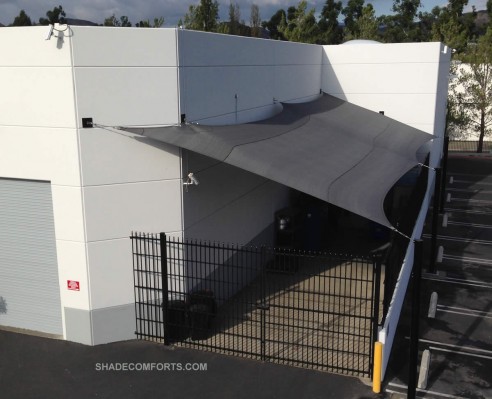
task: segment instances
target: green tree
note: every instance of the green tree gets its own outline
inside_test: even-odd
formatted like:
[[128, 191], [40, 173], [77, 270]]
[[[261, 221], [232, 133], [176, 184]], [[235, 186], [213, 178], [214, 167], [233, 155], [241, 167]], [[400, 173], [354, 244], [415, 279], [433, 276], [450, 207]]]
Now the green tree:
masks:
[[439, 14], [441, 13], [441, 7], [437, 6], [433, 8], [431, 12], [419, 12], [419, 22], [418, 22], [420, 29], [420, 36], [422, 41], [426, 42], [434, 40], [432, 31], [439, 18]]
[[214, 32], [217, 30], [219, 17], [219, 3], [215, 0], [201, 0], [198, 5], [190, 5], [187, 13], [184, 18], [184, 25], [186, 29]]
[[462, 95], [461, 93], [462, 89], [457, 82], [458, 78], [458, 71], [461, 67], [461, 64], [453, 61], [450, 68], [450, 75], [455, 77], [450, 80], [448, 94], [446, 124], [446, 131], [450, 138], [454, 140], [466, 140], [469, 136], [469, 131], [468, 126], [471, 124], [466, 110], [460, 103]]
[[478, 39], [477, 44], [469, 44], [464, 52], [456, 57], [462, 62], [457, 68], [456, 78], [451, 81], [450, 96], [450, 101], [451, 106], [449, 112], [451, 121], [460, 121], [451, 127], [459, 131], [465, 129], [471, 129], [479, 132], [479, 143], [477, 148], [477, 152], [482, 152], [484, 137], [491, 133], [492, 121], [492, 30], [490, 26], [484, 35]]
[[488, 17], [488, 22], [487, 26], [492, 26], [492, 0], [488, 0], [486, 4], [486, 9]]
[[261, 23], [262, 23], [259, 9], [258, 5], [253, 3], [251, 6], [250, 19], [251, 32], [251, 36], [256, 37], [260, 37], [261, 35]]
[[420, 41], [420, 31], [419, 26], [416, 22], [418, 11], [421, 6], [421, 0], [394, 0], [392, 9], [395, 14], [390, 16], [384, 16], [383, 22], [386, 27], [383, 37], [386, 42], [409, 42]]
[[188, 11], [185, 15], [183, 21], [179, 21], [183, 23], [179, 26], [184, 26], [185, 29], [196, 30], [203, 30], [203, 24], [200, 23], [198, 13], [198, 6], [194, 5], [190, 5], [188, 9]]
[[353, 32], [346, 31], [346, 40], [360, 39], [373, 40], [379, 40], [379, 23], [378, 19], [375, 14], [375, 11], [371, 3], [363, 7], [361, 15], [354, 23]]
[[39, 20], [39, 24], [42, 25], [48, 25], [58, 23], [64, 23], [64, 17], [66, 17], [66, 14], [61, 5], [57, 6], [59, 7], [56, 7], [52, 10], [46, 12], [46, 18], [41, 17]]
[[454, 49], [459, 53], [463, 52], [467, 47], [469, 35], [465, 26], [461, 23], [459, 19], [451, 15], [445, 9], [441, 9], [441, 12], [433, 26], [431, 31], [433, 40], [442, 42]]
[[131, 27], [132, 25], [127, 16], [122, 16], [118, 19], [113, 13], [113, 15], [105, 19], [103, 23], [103, 26], [122, 27]]
[[120, 17], [121, 27], [131, 27], [132, 25], [127, 16], [122, 16]]
[[322, 10], [320, 18], [318, 22], [319, 32], [320, 30], [318, 41], [319, 44], [338, 44], [342, 42], [343, 34], [343, 30], [339, 24], [338, 19], [342, 10], [342, 1], [326, 0]]
[[287, 20], [283, 17], [279, 26], [278, 27], [279, 32], [288, 40], [291, 41], [309, 43], [316, 43], [319, 36], [319, 28], [315, 16], [314, 17], [315, 10], [312, 9], [306, 13], [307, 5], [307, 0], [302, 0], [295, 9], [289, 8], [287, 16]]
[[120, 26], [120, 22], [119, 21], [115, 16], [114, 13], [113, 15], [107, 18], [106, 17], [103, 23], [103, 26]]
[[469, 17], [464, 17], [463, 12], [464, 8], [467, 4], [469, 0], [450, 0], [447, 6], [442, 8], [436, 7], [431, 11], [434, 18], [431, 29], [431, 34], [432, 40], [439, 41], [444, 43], [457, 51], [457, 53], [461, 53], [466, 49], [467, 44], [473, 33], [474, 29], [474, 22], [470, 21]]
[[278, 29], [283, 19], [286, 19], [286, 14], [283, 9], [279, 9], [270, 19], [269, 21], [262, 21], [262, 27], [268, 30], [270, 34], [270, 38], [276, 40], [286, 40], [282, 33]]
[[25, 12], [25, 10], [21, 10], [18, 16], [16, 16], [11, 26], [31, 26], [32, 24], [32, 22], [30, 18]]
[[232, 35], [239, 35], [240, 33], [240, 7], [238, 3], [232, 3], [232, 0], [229, 5], [229, 24], [228, 22], [229, 31], [228, 33]]
[[149, 19], [141, 21], [135, 24], [136, 27], [151, 28], [159, 28], [163, 26], [164, 22], [164, 18], [162, 17], [158, 18], [154, 18], [153, 23], [151, 23]]
[[354, 37], [358, 37], [359, 33], [358, 26], [357, 22], [362, 16], [364, 5], [364, 0], [349, 0], [346, 6], [342, 9], [341, 13], [345, 16], [344, 20], [345, 26], [345, 30], [346, 30], [345, 34]]

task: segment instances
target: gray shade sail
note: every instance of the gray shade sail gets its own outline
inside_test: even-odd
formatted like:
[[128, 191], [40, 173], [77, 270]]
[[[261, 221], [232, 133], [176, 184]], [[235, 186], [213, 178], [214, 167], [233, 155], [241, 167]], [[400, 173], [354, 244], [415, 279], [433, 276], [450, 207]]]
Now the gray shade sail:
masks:
[[208, 156], [309, 194], [386, 226], [391, 227], [383, 209], [384, 198], [397, 180], [418, 163], [416, 151], [433, 136], [384, 116], [325, 94], [315, 101], [297, 104], [283, 104], [282, 112], [267, 120], [239, 125], [219, 126], [210, 126], [191, 124], [163, 127], [135, 128], [126, 127], [122, 129]]

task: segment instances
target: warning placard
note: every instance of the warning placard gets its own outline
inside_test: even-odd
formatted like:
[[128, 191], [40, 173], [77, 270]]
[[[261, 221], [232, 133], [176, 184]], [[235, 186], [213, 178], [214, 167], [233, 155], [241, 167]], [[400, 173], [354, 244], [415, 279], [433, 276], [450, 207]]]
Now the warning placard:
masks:
[[79, 291], [80, 291], [80, 285], [79, 281], [69, 280], [67, 280], [67, 286], [68, 290]]

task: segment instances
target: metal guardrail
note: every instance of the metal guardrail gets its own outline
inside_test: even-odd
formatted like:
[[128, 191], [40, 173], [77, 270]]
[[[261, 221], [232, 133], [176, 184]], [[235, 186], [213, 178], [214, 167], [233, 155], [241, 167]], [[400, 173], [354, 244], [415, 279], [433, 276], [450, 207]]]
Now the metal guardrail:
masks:
[[[448, 150], [451, 152], [477, 152], [478, 145], [479, 141], [467, 141], [449, 140], [449, 146]], [[483, 144], [482, 152], [487, 152], [487, 153], [492, 151], [492, 141], [484, 141]]]

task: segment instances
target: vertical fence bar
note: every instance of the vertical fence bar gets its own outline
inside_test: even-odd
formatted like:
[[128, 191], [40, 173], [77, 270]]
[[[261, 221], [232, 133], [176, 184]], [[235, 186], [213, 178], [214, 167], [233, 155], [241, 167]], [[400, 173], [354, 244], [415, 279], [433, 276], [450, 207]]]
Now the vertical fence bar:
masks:
[[137, 281], [138, 276], [137, 272], [138, 266], [137, 248], [136, 250], [137, 241], [136, 232], [134, 235], [133, 231], [130, 237], [132, 242], [133, 264], [133, 275], [134, 285], [135, 307], [135, 316], [136, 314], [135, 323], [135, 331], [136, 335], [140, 338], [139, 334], [140, 332], [138, 327], [139, 313], [138, 304], [139, 300], [138, 289], [139, 284]]
[[141, 232], [137, 238], [137, 262], [138, 275], [137, 279], [139, 286], [138, 292], [139, 294], [139, 328], [140, 338], [144, 337], [145, 323], [144, 319], [145, 313], [145, 292], [144, 278], [143, 276], [144, 272], [142, 268], [142, 258], [144, 255], [142, 251], [142, 246], [143, 236]]
[[[371, 352], [374, 348], [374, 342], [378, 341], [379, 319], [380, 288], [381, 270], [381, 254], [376, 254], [373, 259], [373, 277], [374, 281], [373, 304], [373, 311], [372, 320], [373, 318], [372, 339], [370, 345]], [[370, 377], [372, 377], [373, 366], [374, 358], [374, 353], [371, 353], [369, 368]]]
[[437, 234], [439, 214], [440, 200], [441, 172], [441, 168], [435, 168], [435, 186], [434, 191], [433, 212], [432, 223], [431, 242], [431, 246], [429, 268], [429, 273], [435, 273], [436, 271], [437, 244]]
[[265, 260], [265, 248], [263, 245], [260, 249], [260, 262], [261, 272], [260, 294], [261, 300], [260, 325], [261, 333], [260, 331], [261, 339], [260, 337], [261, 347], [261, 360], [264, 361], [266, 360], [266, 312], [267, 308], [266, 297], [266, 275], [265, 273], [266, 269], [264, 264]]
[[157, 315], [159, 303], [159, 293], [158, 286], [157, 277], [155, 273], [156, 253], [154, 252], [155, 246], [153, 236], [148, 237], [146, 252], [150, 255], [147, 272], [150, 277], [152, 291], [149, 293], [151, 294], [149, 302], [150, 304], [149, 313], [150, 311], [149, 318], [150, 334], [153, 338], [157, 336], [157, 324], [159, 324], [154, 321], [157, 320]]
[[443, 214], [444, 208], [445, 198], [445, 194], [447, 179], [447, 165], [448, 161], [449, 143], [449, 135], [444, 138], [443, 152], [442, 165], [442, 181], [441, 194], [439, 212]]
[[145, 234], [145, 237], [143, 241], [143, 253], [145, 254], [144, 259], [143, 267], [145, 279], [145, 308], [145, 324], [144, 331], [147, 337], [151, 337], [151, 325], [152, 321], [151, 314], [152, 287], [151, 282], [152, 282], [149, 270], [149, 252], [148, 250], [149, 234]]
[[160, 241], [161, 263], [162, 292], [163, 306], [163, 317], [164, 339], [164, 345], [170, 345], [169, 326], [169, 309], [168, 286], [168, 281], [167, 258], [167, 244], [166, 237], [165, 233], [160, 233]]
[[419, 328], [420, 306], [420, 286], [423, 258], [423, 240], [415, 240], [414, 259], [414, 263], [412, 273], [412, 309], [411, 320], [410, 343], [409, 366], [409, 371], [407, 397], [409, 399], [415, 399], [416, 395], [417, 381], [418, 346], [419, 342]]

